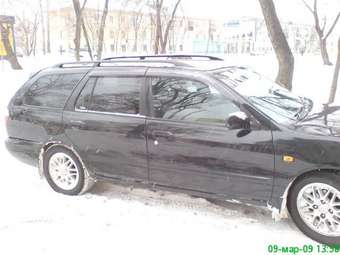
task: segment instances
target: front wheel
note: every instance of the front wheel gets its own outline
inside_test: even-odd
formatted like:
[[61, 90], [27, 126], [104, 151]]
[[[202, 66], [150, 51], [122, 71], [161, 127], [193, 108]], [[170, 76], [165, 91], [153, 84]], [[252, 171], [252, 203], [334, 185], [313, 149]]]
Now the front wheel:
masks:
[[330, 245], [339, 244], [340, 242], [340, 176], [334, 173], [328, 173], [319, 173], [304, 177], [292, 186], [288, 198], [288, 208], [293, 220], [301, 231], [308, 236], [318, 242]]
[[43, 168], [44, 174], [50, 186], [57, 192], [68, 195], [77, 195], [82, 193], [88, 190], [93, 184], [90, 177], [86, 173], [84, 168], [79, 160], [73, 152], [61, 146], [54, 146], [47, 150], [44, 155]]

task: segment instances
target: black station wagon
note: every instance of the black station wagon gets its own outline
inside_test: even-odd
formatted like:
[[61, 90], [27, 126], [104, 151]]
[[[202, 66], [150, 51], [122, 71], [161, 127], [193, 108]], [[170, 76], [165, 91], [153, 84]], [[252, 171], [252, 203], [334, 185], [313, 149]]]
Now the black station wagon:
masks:
[[301, 231], [311, 238], [325, 244], [340, 244], [340, 107], [326, 105], [318, 112], [310, 99], [295, 95], [248, 68], [237, 66], [228, 66], [222, 59], [208, 56], [168, 55], [112, 58], [96, 62], [63, 63], [40, 71], [31, 77], [14, 96], [8, 107], [6, 147], [13, 155], [22, 161], [39, 167], [40, 172], [55, 191], [69, 195], [76, 195], [88, 191], [94, 182], [101, 179], [178, 191], [211, 199], [232, 200], [268, 207], [282, 217], [289, 214]]

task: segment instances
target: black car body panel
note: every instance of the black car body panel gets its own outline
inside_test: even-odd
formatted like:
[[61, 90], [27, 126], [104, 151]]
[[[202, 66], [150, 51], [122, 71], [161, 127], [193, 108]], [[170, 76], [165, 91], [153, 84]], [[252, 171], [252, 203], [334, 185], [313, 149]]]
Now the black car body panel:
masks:
[[[27, 163], [37, 165], [40, 154], [46, 144], [53, 143], [63, 144], [73, 148], [81, 158], [91, 175], [101, 178], [127, 180], [200, 194], [203, 196], [224, 199], [234, 199], [250, 203], [266, 205], [270, 204], [277, 208], [281, 207], [284, 192], [293, 180], [306, 172], [318, 170], [340, 170], [339, 109], [332, 108], [319, 114], [311, 114], [302, 121], [287, 125], [281, 125], [259, 111], [246, 99], [213, 77], [210, 73], [190, 68], [160, 67], [145, 67], [131, 66], [126, 67], [51, 68], [40, 72], [25, 84], [14, 97], [9, 105], [9, 119], [7, 123], [8, 137], [6, 144], [8, 149], [14, 156]], [[227, 129], [223, 126], [155, 118], [152, 111], [150, 79], [155, 76], [182, 77], [211, 85], [225, 95], [250, 117], [252, 125], [250, 129]], [[139, 114], [122, 114], [91, 111], [85, 108], [77, 110], [76, 103], [79, 95], [91, 77], [143, 77], [140, 93]], [[59, 109], [44, 107], [28, 106], [19, 101], [30, 86], [41, 77], [49, 73], [54, 74], [78, 73], [82, 76], [72, 90], [65, 103], [65, 107]], [[283, 156], [290, 156], [294, 158], [294, 162], [284, 162]]]

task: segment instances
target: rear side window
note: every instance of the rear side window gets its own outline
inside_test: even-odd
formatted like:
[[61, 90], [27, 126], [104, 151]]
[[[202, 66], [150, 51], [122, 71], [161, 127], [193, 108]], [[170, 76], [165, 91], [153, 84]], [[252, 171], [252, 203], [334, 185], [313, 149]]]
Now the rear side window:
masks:
[[33, 83], [24, 96], [23, 101], [24, 104], [28, 105], [44, 107], [63, 108], [74, 87], [79, 81], [82, 78], [83, 74], [54, 74], [43, 76]]
[[103, 112], [119, 113], [132, 114], [139, 114], [140, 94], [141, 85], [145, 82], [143, 77], [100, 77], [96, 79], [96, 84], [93, 91], [90, 105], [88, 108], [89, 110]]

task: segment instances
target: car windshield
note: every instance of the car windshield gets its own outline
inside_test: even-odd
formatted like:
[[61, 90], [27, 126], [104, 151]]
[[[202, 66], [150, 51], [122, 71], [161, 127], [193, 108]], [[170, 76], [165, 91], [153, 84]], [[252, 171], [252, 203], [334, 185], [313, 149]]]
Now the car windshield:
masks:
[[282, 123], [292, 121], [297, 121], [306, 117], [313, 107], [313, 102], [309, 99], [295, 95], [291, 92], [272, 81], [249, 69], [238, 67], [234, 67], [232, 68], [225, 68], [214, 71], [215, 77], [232, 88], [240, 94], [252, 102], [254, 106], [278, 123]]

